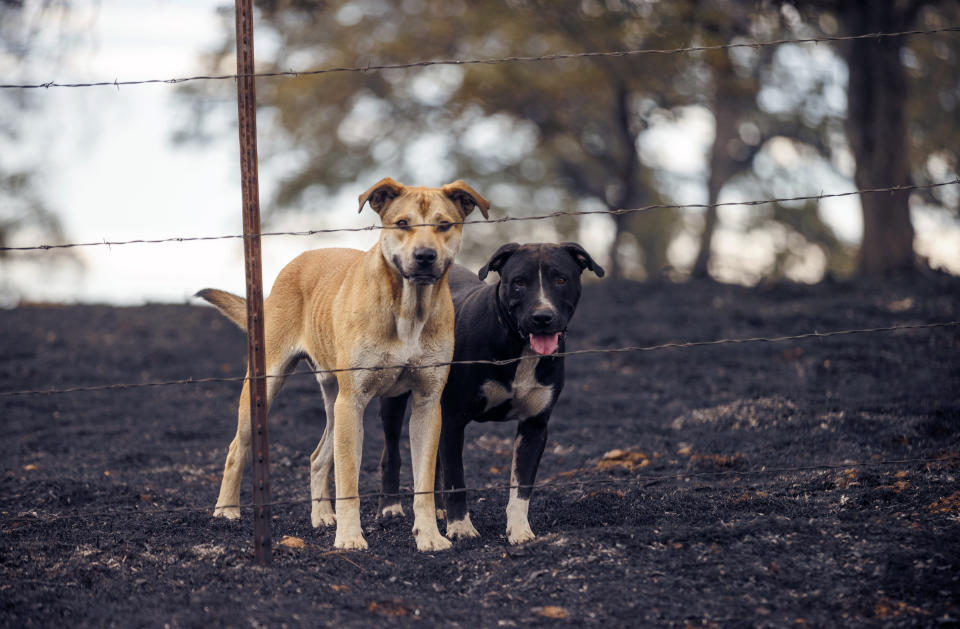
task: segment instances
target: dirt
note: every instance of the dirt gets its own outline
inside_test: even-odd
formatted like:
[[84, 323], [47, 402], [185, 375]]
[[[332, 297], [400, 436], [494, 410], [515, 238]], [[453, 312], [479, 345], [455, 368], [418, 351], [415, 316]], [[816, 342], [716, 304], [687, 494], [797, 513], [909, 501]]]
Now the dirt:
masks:
[[[273, 561], [269, 568], [253, 565], [251, 510], [238, 522], [211, 518], [227, 444], [235, 429], [238, 382], [162, 386], [51, 395], [1, 396], [3, 489], [0, 498], [0, 626], [365, 626], [377, 623], [482, 627], [616, 625], [651, 626], [934, 626], [960, 623], [960, 327], [579, 356], [567, 359], [568, 383], [554, 417], [530, 512], [536, 541], [514, 548], [504, 539], [506, 489], [471, 492], [472, 520], [482, 536], [439, 553], [420, 554], [414, 547], [409, 496], [404, 520], [375, 522], [375, 497], [363, 499], [362, 512], [369, 552], [332, 552], [333, 532], [309, 525], [307, 464], [324, 422], [319, 388], [311, 375], [291, 377], [270, 415]], [[959, 320], [960, 279], [930, 274], [918, 280], [744, 288], [713, 284], [640, 284], [603, 281], [588, 285], [569, 332], [568, 349], [613, 348]], [[244, 375], [245, 337], [209, 307], [155, 304], [135, 308], [33, 305], [0, 312], [0, 392]], [[507, 484], [514, 425], [468, 427], [465, 461], [468, 487], [482, 488]], [[373, 403], [366, 418], [361, 492], [376, 493], [382, 439]], [[401, 483], [409, 490], [408, 452]], [[247, 471], [242, 501], [251, 501]]]

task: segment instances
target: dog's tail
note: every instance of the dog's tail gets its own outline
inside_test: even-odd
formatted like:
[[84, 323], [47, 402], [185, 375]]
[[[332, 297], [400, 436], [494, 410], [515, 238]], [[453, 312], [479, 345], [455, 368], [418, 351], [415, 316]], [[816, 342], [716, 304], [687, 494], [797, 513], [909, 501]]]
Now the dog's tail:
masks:
[[246, 300], [243, 298], [228, 292], [216, 289], [207, 288], [199, 291], [195, 296], [204, 299], [213, 305], [226, 317], [246, 332], [247, 328], [247, 313]]

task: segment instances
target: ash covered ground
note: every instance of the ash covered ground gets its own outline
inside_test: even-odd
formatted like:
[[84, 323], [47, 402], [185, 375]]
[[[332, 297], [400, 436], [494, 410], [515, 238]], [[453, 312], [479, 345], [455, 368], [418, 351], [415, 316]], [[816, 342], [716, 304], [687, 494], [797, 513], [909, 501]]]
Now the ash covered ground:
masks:
[[[311, 529], [309, 518], [308, 460], [325, 423], [319, 388], [310, 374], [290, 378], [270, 414], [273, 507], [274, 562], [264, 569], [253, 564], [250, 510], [238, 523], [211, 518], [227, 444], [234, 434], [239, 382], [1, 398], [3, 491], [0, 495], [0, 620], [2, 626], [365, 626], [385, 621], [404, 626], [632, 625], [637, 626], [934, 626], [960, 623], [960, 327], [568, 357], [568, 383], [554, 416], [530, 512], [536, 541], [514, 548], [504, 539], [506, 489], [473, 491], [469, 502], [480, 539], [457, 542], [450, 552], [423, 554], [415, 550], [409, 497], [403, 521], [375, 522], [376, 498], [364, 499], [361, 510], [370, 551], [332, 553], [333, 531]], [[569, 351], [960, 320], [960, 279], [930, 274], [922, 279], [745, 288], [706, 283], [679, 285], [601, 281], [587, 286], [567, 338]], [[245, 336], [209, 307], [158, 305], [130, 308], [30, 305], [0, 312], [0, 391], [244, 375]], [[507, 485], [515, 424], [469, 426], [465, 456], [468, 487]], [[367, 412], [360, 491], [376, 493], [381, 437], [375, 402]], [[405, 451], [402, 487], [410, 488], [409, 454]], [[251, 501], [247, 472], [242, 500]]]

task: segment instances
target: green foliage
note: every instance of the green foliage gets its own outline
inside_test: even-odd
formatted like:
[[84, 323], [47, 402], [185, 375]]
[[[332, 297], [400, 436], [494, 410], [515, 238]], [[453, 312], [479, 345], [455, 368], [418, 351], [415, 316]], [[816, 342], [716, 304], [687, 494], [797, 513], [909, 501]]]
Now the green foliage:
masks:
[[[271, 206], [275, 209], [311, 207], [315, 199], [387, 175], [406, 182], [433, 185], [465, 177], [492, 200], [498, 213], [519, 215], [585, 208], [617, 209], [677, 200], [683, 182], [657, 165], [640, 160], [638, 141], [646, 131], [681, 107], [699, 105], [713, 112], [717, 132], [699, 185], [706, 185], [709, 203], [716, 203], [723, 189], [774, 191], [784, 179], [796, 187], [819, 191], [816, 168], [764, 174], [757, 161], [774, 140], [786, 138], [802, 153], [817, 156], [845, 178], [850, 176], [845, 138], [842, 61], [825, 46], [719, 50], [700, 54], [595, 57], [552, 61], [420, 67], [372, 72], [343, 72], [257, 82], [261, 112], [261, 154], [286, 164]], [[643, 0], [493, 0], [471, 3], [460, 0], [329, 0], [266, 0], [259, 2], [258, 49], [270, 48], [270, 58], [260, 55], [261, 70], [355, 67], [422, 60], [465, 59], [638, 49], [662, 49], [815, 35], [838, 26], [837, 7], [826, 1], [755, 5], [728, 0], [647, 1]], [[958, 99], [956, 38], [911, 38], [903, 59], [911, 71], [910, 113], [911, 160], [918, 180], [957, 170], [956, 105]], [[610, 264], [615, 275], [623, 261], [617, 247], [629, 233], [640, 251], [639, 274], [654, 278], [668, 265], [667, 247], [683, 231], [697, 228], [678, 211], [662, 210], [617, 219]], [[791, 235], [781, 241], [820, 248], [829, 272], [849, 271], [851, 250], [811, 208], [757, 210], [751, 228], [777, 229]], [[184, 86], [185, 99], [201, 114], [217, 100], [233, 99], [232, 86], [220, 83]], [[931, 2], [918, 18], [929, 28], [960, 21], [956, 4]], [[230, 72], [233, 21], [224, 13], [225, 41], [211, 56], [211, 65]], [[498, 225], [498, 238], [516, 240], [538, 233], [529, 223]], [[577, 237], [577, 220], [551, 222], [559, 238]], [[777, 276], [790, 267], [789, 255], [769, 271]], [[204, 131], [200, 125], [185, 130], [185, 138]], [[708, 253], [711, 225], [708, 217], [704, 243]]]

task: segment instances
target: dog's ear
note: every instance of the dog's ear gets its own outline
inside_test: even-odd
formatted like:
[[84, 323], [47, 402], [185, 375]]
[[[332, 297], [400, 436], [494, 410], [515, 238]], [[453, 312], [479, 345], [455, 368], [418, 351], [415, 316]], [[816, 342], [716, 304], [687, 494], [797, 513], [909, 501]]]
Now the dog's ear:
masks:
[[500, 273], [509, 257], [521, 246], [517, 243], [509, 243], [500, 247], [493, 255], [487, 263], [478, 271], [478, 276], [481, 281], [485, 279], [490, 271], [492, 271]]
[[577, 243], [571, 242], [565, 242], [560, 245], [565, 248], [571, 255], [581, 268], [581, 272], [586, 269], [593, 271], [597, 276], [602, 278], [605, 273], [604, 269], [590, 256], [582, 246]]
[[376, 213], [381, 214], [392, 199], [400, 195], [406, 187], [390, 178], [384, 178], [377, 183], [365, 192], [359, 196], [359, 211], [362, 212], [365, 203], [369, 202], [370, 206]]
[[485, 219], [489, 217], [488, 212], [490, 204], [485, 198], [480, 195], [461, 179], [446, 185], [441, 188], [442, 193], [453, 201], [461, 211], [464, 218], [473, 211], [474, 207], [478, 208]]

